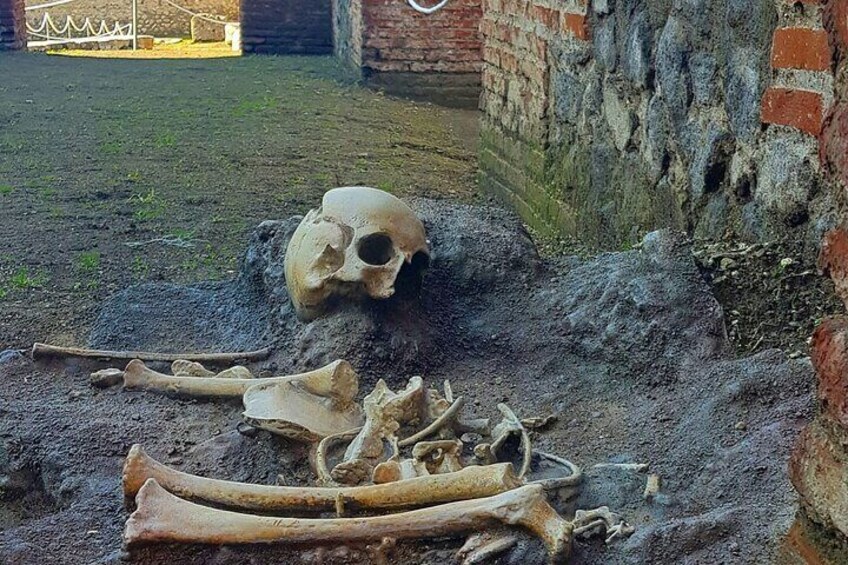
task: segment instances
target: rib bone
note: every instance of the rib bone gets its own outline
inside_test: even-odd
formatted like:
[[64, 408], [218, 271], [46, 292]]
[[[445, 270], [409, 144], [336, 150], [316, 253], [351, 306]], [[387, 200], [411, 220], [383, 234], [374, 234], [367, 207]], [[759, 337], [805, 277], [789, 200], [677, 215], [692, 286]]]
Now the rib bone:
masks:
[[153, 479], [149, 479], [140, 490], [136, 499], [137, 509], [127, 521], [124, 536], [127, 546], [143, 543], [164, 542], [224, 544], [272, 543], [334, 543], [379, 541], [386, 537], [401, 539], [438, 537], [483, 529], [500, 523], [525, 527], [541, 538], [554, 562], [563, 562], [570, 553], [573, 525], [560, 517], [546, 501], [543, 488], [537, 485], [528, 485], [491, 497], [462, 501], [390, 515], [358, 518], [316, 519], [286, 518], [250, 515], [210, 508], [186, 501], [169, 493]]
[[124, 372], [124, 387], [130, 390], [143, 390], [196, 397], [241, 397], [250, 387], [261, 384], [297, 381], [303, 388], [316, 395], [333, 398], [346, 402], [353, 401], [358, 391], [358, 381], [356, 373], [347, 361], [339, 360], [319, 369], [307, 373], [263, 379], [229, 379], [198, 377], [184, 377], [161, 374], [148, 368], [140, 360], [133, 360], [127, 366]]
[[345, 509], [399, 509], [492, 496], [522, 486], [509, 464], [466, 468], [458, 472], [424, 477], [382, 485], [355, 487], [329, 488], [288, 487], [250, 484], [200, 477], [172, 469], [148, 456], [140, 445], [133, 445], [126, 460], [123, 473], [123, 486], [125, 497], [130, 498], [136, 495], [148, 479], [153, 479], [163, 488], [179, 496], [233, 508], [266, 512], [273, 511], [332, 511], [341, 501]]

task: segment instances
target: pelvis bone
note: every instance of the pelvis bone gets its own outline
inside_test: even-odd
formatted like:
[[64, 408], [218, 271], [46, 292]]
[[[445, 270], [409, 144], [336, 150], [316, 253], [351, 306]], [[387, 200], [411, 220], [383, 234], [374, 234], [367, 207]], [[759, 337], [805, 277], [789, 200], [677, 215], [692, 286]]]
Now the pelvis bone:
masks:
[[345, 187], [331, 190], [324, 195], [321, 207], [308, 212], [290, 240], [285, 259], [285, 272], [287, 288], [298, 315], [303, 320], [313, 319], [323, 312], [331, 299], [341, 297], [366, 297], [384, 299], [393, 296], [402, 268], [407, 265], [413, 281], [429, 263], [429, 249], [423, 224], [409, 207], [396, 197], [374, 188], [362, 187]]
[[[166, 375], [150, 370], [139, 360], [129, 362], [123, 374], [124, 387], [131, 390], [143, 390], [194, 397], [242, 397], [245, 408], [243, 417], [249, 424], [298, 441], [316, 442], [327, 436], [361, 426], [364, 420], [361, 408], [355, 401], [358, 390], [358, 377], [348, 362], [341, 360], [311, 372], [296, 375], [266, 378], [225, 378], [221, 377]], [[197, 367], [192, 369], [194, 374], [202, 374]]]

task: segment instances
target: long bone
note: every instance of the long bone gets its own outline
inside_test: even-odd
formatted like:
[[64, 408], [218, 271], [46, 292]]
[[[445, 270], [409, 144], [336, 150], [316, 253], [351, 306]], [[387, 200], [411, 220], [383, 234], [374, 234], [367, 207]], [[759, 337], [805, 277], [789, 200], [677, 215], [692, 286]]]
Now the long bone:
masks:
[[324, 367], [305, 373], [287, 376], [249, 379], [226, 379], [199, 377], [184, 377], [167, 375], [151, 370], [140, 360], [133, 360], [127, 366], [124, 372], [124, 387], [129, 390], [142, 390], [194, 397], [242, 397], [249, 388], [256, 385], [284, 382], [296, 382], [306, 390], [316, 395], [333, 398], [345, 403], [353, 400], [358, 392], [358, 381], [356, 373], [347, 361], [338, 360]]
[[178, 496], [233, 508], [265, 512], [276, 511], [312, 511], [370, 509], [393, 509], [408, 508], [491, 496], [520, 487], [522, 483], [515, 475], [511, 464], [469, 467], [457, 472], [424, 477], [383, 485], [334, 488], [310, 488], [257, 485], [207, 478], [189, 474], [170, 468], [148, 456], [140, 445], [134, 445], [129, 452], [123, 471], [123, 487], [125, 496], [129, 499], [136, 495], [148, 479], [154, 479], [161, 487]]
[[181, 499], [165, 490], [153, 479], [149, 479], [140, 490], [136, 499], [137, 509], [127, 521], [124, 536], [127, 546], [145, 543], [165, 542], [223, 544], [280, 543], [308, 543], [317, 544], [379, 541], [385, 538], [405, 539], [439, 537], [479, 530], [501, 524], [524, 527], [539, 537], [546, 545], [552, 562], [563, 563], [571, 549], [573, 524], [558, 515], [546, 500], [543, 487], [536, 485], [528, 485], [491, 497], [462, 501], [390, 515], [354, 518], [316, 519], [286, 518], [250, 515], [210, 508]]

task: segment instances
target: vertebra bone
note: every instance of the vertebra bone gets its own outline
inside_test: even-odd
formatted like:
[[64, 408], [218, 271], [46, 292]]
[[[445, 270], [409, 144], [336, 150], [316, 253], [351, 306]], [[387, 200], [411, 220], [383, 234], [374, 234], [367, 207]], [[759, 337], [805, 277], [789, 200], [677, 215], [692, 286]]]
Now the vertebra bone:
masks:
[[491, 497], [462, 501], [390, 515], [356, 518], [318, 519], [284, 518], [250, 515], [210, 508], [183, 500], [169, 493], [153, 479], [148, 479], [136, 497], [137, 509], [127, 521], [124, 538], [128, 546], [142, 543], [165, 542], [227, 544], [270, 543], [325, 543], [379, 541], [386, 537], [401, 539], [438, 537], [483, 529], [498, 524], [525, 527], [543, 540], [553, 562], [563, 562], [570, 552], [573, 528], [572, 523], [561, 518], [547, 502], [541, 485], [528, 485]]
[[515, 475], [511, 465], [503, 464], [481, 467], [469, 467], [458, 472], [424, 477], [382, 485], [334, 488], [309, 488], [257, 485], [200, 477], [172, 469], [148, 456], [140, 445], [134, 445], [127, 456], [123, 473], [123, 487], [126, 498], [134, 497], [148, 479], [154, 479], [163, 488], [179, 496], [234, 508], [258, 511], [322, 511], [336, 508], [340, 499], [345, 509], [400, 509], [491, 496], [520, 487], [522, 483]]

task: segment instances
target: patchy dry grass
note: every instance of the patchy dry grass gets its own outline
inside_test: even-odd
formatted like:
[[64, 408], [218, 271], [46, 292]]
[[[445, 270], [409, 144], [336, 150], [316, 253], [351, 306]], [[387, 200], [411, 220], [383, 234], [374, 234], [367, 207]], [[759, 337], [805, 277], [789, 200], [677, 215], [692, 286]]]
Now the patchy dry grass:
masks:
[[[377, 186], [401, 196], [424, 195], [469, 201], [476, 199], [476, 155], [467, 142], [474, 133], [460, 129], [471, 122], [467, 113], [391, 99], [340, 80], [341, 73], [332, 59], [263, 57], [168, 60], [89, 59], [31, 54], [3, 55], [3, 80], [0, 85], [0, 232], [8, 260], [0, 263], [0, 281], [5, 292], [0, 295], [0, 348], [51, 337], [35, 320], [47, 315], [82, 328], [106, 294], [143, 280], [166, 280], [182, 283], [231, 275], [252, 228], [263, 220], [305, 212], [332, 186], [363, 184]], [[30, 276], [43, 275], [48, 284], [24, 292], [8, 282], [22, 266]], [[82, 268], [80, 256], [97, 251], [97, 269]]]

